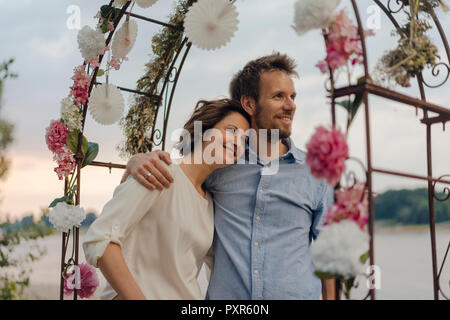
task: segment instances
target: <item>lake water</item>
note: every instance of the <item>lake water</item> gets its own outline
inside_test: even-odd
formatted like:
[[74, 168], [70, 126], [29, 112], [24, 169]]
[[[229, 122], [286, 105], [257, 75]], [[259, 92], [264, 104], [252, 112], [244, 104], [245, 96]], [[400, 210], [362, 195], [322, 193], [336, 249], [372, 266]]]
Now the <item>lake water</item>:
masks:
[[[376, 293], [376, 299], [433, 299], [431, 250], [430, 237], [426, 227], [421, 228], [401, 228], [397, 230], [382, 230], [375, 233], [375, 263], [380, 267], [381, 275], [380, 281], [381, 287]], [[47, 254], [37, 262], [33, 264], [29, 297], [44, 299], [59, 299], [59, 277], [61, 242], [61, 235], [59, 233], [40, 240], [40, 244], [47, 249]], [[438, 271], [441, 264], [450, 239], [450, 228], [442, 228], [437, 233], [437, 247]], [[446, 295], [450, 297], [450, 255], [442, 271], [441, 285]], [[352, 292], [352, 298], [356, 299], [365, 295], [367, 290], [365, 281], [361, 281], [360, 286]], [[207, 283], [203, 269], [199, 279], [203, 293], [206, 289]], [[97, 290], [94, 299], [99, 296], [105, 283], [106, 282], [98, 269], [98, 274], [101, 280], [101, 285]], [[80, 247], [80, 262], [84, 261], [83, 251]]]

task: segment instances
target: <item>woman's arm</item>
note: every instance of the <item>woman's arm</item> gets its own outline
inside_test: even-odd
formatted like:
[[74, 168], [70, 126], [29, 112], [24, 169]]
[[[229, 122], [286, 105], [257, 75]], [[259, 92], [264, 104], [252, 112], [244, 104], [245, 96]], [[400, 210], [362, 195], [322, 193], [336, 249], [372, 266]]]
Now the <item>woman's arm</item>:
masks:
[[111, 242], [108, 245], [102, 257], [98, 261], [98, 265], [106, 279], [112, 287], [118, 294], [120, 299], [125, 300], [146, 300], [146, 298], [137, 284], [128, 268], [122, 254], [121, 247], [117, 244]]

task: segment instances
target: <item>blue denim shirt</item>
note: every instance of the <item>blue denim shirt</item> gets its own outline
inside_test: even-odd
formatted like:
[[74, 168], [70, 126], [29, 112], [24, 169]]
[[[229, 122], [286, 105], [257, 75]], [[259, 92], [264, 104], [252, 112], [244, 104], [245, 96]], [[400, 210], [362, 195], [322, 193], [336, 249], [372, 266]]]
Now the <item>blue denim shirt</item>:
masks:
[[[263, 163], [252, 150], [246, 147], [245, 157], [248, 161], [249, 155], [255, 157], [258, 162], [238, 164], [217, 170], [210, 175], [205, 183], [206, 188], [213, 194], [215, 210], [214, 222], [215, 228], [213, 248], [214, 252], [214, 262], [206, 299], [319, 299], [321, 292], [321, 282], [314, 274], [314, 267], [311, 260], [310, 245], [312, 240], [316, 238], [323, 225], [325, 215], [333, 201], [333, 188], [327, 185], [325, 180], [318, 180], [311, 175], [305, 160], [306, 154], [295, 146], [289, 137], [285, 142], [289, 149], [287, 153], [267, 164]], [[279, 167], [276, 174], [268, 174], [264, 165], [270, 165], [274, 161], [279, 161]]]

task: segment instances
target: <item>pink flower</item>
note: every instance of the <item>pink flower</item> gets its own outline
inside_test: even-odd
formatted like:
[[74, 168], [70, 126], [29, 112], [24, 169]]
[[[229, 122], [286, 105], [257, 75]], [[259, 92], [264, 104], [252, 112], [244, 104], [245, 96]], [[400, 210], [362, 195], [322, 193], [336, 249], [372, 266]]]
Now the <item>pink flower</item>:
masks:
[[115, 70], [119, 70], [120, 68], [120, 59], [116, 58], [113, 57], [109, 63], [110, 66], [114, 67]]
[[[335, 18], [329, 29], [328, 35], [326, 43], [327, 56], [325, 60], [333, 71], [348, 64], [349, 59], [354, 66], [356, 63], [363, 64], [362, 55], [362, 50], [359, 45], [359, 37], [358, 28], [353, 23], [351, 19], [345, 14], [344, 10], [341, 10], [339, 14]], [[322, 61], [315, 65], [324, 73], [325, 68]], [[365, 35], [368, 36], [375, 35], [371, 29], [370, 31], [365, 31]]]
[[99, 58], [95, 58], [97, 59], [93, 59], [89, 61], [91, 67], [94, 68], [99, 67], [100, 65]]
[[330, 185], [333, 186], [338, 182], [345, 168], [345, 161], [348, 157], [348, 146], [344, 135], [339, 130], [334, 128], [330, 131], [322, 126], [319, 126], [307, 145], [307, 150], [306, 161], [310, 168], [312, 175], [318, 179], [325, 178]]
[[318, 67], [322, 73], [326, 73], [328, 70], [328, 65], [326, 61], [324, 60], [320, 60], [316, 65], [316, 67]]
[[88, 99], [88, 90], [90, 85], [91, 79], [86, 73], [83, 66], [80, 66], [74, 69], [74, 75], [72, 78], [74, 82], [73, 86], [69, 89], [71, 89], [70, 95], [74, 97], [75, 99], [74, 103], [77, 105], [84, 105]]
[[75, 268], [79, 267], [79, 273], [80, 279], [79, 287], [77, 293], [80, 298], [88, 298], [92, 296], [99, 285], [99, 281], [96, 272], [95, 267], [87, 264], [81, 264], [78, 266], [74, 266], [73, 270], [67, 274], [64, 280], [64, 295], [71, 295], [73, 291], [76, 286], [77, 282], [76, 275], [74, 275]]
[[53, 160], [57, 162], [58, 166], [53, 170], [57, 173], [59, 180], [62, 180], [64, 177], [73, 173], [75, 166], [76, 163], [73, 152], [65, 145], [60, 149], [58, 149], [54, 156]]
[[359, 225], [362, 230], [368, 221], [368, 201], [364, 183], [356, 183], [354, 186], [343, 191], [336, 191], [336, 201], [326, 215], [325, 220], [326, 218], [325, 225], [326, 225], [348, 219], [352, 220]]
[[66, 146], [66, 138], [69, 132], [69, 130], [61, 121], [57, 120], [52, 120], [49, 127], [46, 130], [46, 134], [45, 136], [47, 145], [50, 151], [56, 152], [63, 147]]

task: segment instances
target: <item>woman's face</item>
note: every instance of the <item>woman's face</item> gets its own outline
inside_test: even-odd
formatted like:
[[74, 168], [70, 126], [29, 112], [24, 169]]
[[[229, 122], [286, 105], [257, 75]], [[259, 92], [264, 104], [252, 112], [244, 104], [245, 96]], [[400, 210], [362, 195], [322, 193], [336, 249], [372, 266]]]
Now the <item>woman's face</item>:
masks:
[[203, 146], [205, 162], [212, 164], [207, 158], [209, 157], [213, 158], [213, 163], [219, 168], [228, 166], [236, 162], [243, 154], [245, 149], [244, 142], [244, 133], [251, 127], [244, 116], [237, 112], [231, 112], [214, 126], [214, 130], [206, 133], [204, 140], [206, 140]]

